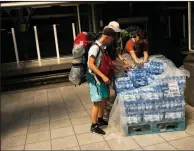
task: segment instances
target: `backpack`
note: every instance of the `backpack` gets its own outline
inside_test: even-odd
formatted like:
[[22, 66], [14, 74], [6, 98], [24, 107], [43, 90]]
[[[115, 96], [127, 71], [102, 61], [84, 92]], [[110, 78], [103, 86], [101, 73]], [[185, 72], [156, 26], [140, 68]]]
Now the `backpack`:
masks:
[[72, 66], [69, 75], [69, 81], [70, 81], [75, 85], [80, 85], [86, 81], [85, 78], [85, 76], [87, 69], [88, 53], [89, 49], [94, 42], [99, 36], [99, 34], [92, 33], [88, 32], [80, 32], [76, 37], [74, 41], [73, 46], [72, 52], [73, 56]]
[[122, 30], [120, 36], [121, 36], [122, 46], [120, 53], [122, 54], [125, 48], [125, 46], [128, 40], [130, 39], [141, 30], [138, 26], [134, 25], [131, 26], [130, 26], [127, 28]]
[[[113, 68], [112, 60], [108, 52], [104, 50], [103, 52], [102, 50], [99, 46], [99, 51], [97, 55], [98, 57], [100, 50], [102, 54], [102, 56], [100, 66], [98, 67], [101, 72], [107, 77], [110, 79], [111, 77], [112, 74], [113, 76], [113, 70], [112, 66]], [[105, 82], [100, 78], [102, 77], [100, 77], [96, 75], [96, 76], [100, 82]], [[97, 45], [96, 42], [95, 44]]]

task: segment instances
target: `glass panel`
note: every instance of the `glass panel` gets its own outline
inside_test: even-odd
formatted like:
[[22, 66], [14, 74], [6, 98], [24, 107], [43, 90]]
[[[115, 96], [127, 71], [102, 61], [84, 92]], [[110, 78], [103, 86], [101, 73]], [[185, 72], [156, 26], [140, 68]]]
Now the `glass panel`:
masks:
[[169, 31], [168, 27], [169, 29], [168, 22], [168, 17], [169, 16], [166, 15], [162, 16], [162, 21], [159, 23], [161, 23], [161, 27], [160, 25], [161, 29], [160, 30], [161, 38], [168, 39], [169, 37]]
[[194, 51], [194, 2], [191, 2], [191, 10], [192, 8], [191, 13], [192, 11], [191, 16], [192, 19], [191, 24], [191, 31], [192, 35], [191, 42], [192, 43], [191, 46]]
[[9, 31], [7, 30], [1, 30], [1, 63], [17, 62], [16, 61], [16, 60], [14, 48], [12, 34], [10, 30]]
[[121, 29], [125, 29], [129, 27], [130, 26], [134, 25], [140, 27], [140, 28], [145, 30], [146, 28], [146, 23], [142, 22], [143, 23], [139, 23], [125, 24], [120, 24]]
[[[59, 52], [60, 56], [69, 55], [71, 55], [72, 48], [73, 44], [73, 40], [72, 23], [76, 23], [75, 24], [76, 35], [78, 32], [78, 26], [77, 19], [76, 6], [71, 6], [73, 7], [56, 7], [48, 8], [49, 10], [53, 10], [49, 13], [45, 13], [49, 15], [49, 17], [39, 19], [34, 17], [32, 20], [32, 26], [36, 25], [37, 27], [38, 35], [39, 39], [40, 51], [41, 57], [44, 58], [56, 57], [56, 51], [55, 40], [54, 35], [53, 24], [56, 24], [58, 40]], [[43, 9], [40, 9], [39, 12], [35, 12], [40, 14], [42, 14], [41, 13], [45, 15], [44, 13], [46, 9], [47, 8]], [[51, 12], [56, 12], [52, 14]]]
[[66, 18], [66, 24], [61, 24], [57, 26], [58, 41], [59, 47], [59, 51], [61, 56], [70, 55], [72, 54], [73, 40], [72, 22], [69, 19], [69, 23]]
[[174, 12], [171, 16], [171, 38], [173, 42], [174, 45], [176, 46], [180, 46], [180, 42], [183, 37], [183, 14], [178, 12]]
[[70, 55], [72, 54], [73, 42], [73, 38], [72, 23], [76, 23], [75, 24], [76, 35], [78, 33], [77, 26], [77, 21], [76, 16], [74, 16], [70, 17], [62, 18], [63, 21], [64, 22], [57, 26], [57, 28], [58, 40], [60, 56]]
[[81, 23], [81, 27], [82, 31], [84, 31], [88, 32], [89, 30], [89, 15], [81, 15], [80, 17]]
[[55, 42], [54, 35], [53, 26], [51, 25], [39, 25], [38, 27], [37, 25], [38, 37], [40, 50], [41, 58], [47, 58], [56, 57], [56, 51]]
[[35, 40], [34, 31], [33, 27], [30, 27], [28, 31], [22, 32], [21, 32], [17, 30], [15, 31], [16, 35], [17, 44], [18, 48], [18, 53], [20, 60], [20, 61], [24, 61], [29, 60], [37, 59], [37, 53]]
[[80, 15], [81, 27], [82, 31], [90, 32], [88, 31], [90, 31], [89, 27], [90, 25], [90, 21], [88, 20], [92, 20], [91, 15], [91, 5], [84, 4], [80, 4], [82, 5], [79, 5]]

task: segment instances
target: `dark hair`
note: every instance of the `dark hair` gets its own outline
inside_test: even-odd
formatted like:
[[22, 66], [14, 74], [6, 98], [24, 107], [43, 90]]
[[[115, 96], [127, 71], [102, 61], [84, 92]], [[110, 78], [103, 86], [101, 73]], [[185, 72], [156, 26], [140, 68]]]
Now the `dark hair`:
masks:
[[116, 33], [112, 28], [106, 27], [103, 29], [103, 35], [110, 36], [114, 38], [115, 36], [116, 38]]
[[131, 37], [136, 38], [137, 36], [141, 39], [144, 39], [144, 30], [141, 30], [141, 29], [137, 31], [138, 32]]

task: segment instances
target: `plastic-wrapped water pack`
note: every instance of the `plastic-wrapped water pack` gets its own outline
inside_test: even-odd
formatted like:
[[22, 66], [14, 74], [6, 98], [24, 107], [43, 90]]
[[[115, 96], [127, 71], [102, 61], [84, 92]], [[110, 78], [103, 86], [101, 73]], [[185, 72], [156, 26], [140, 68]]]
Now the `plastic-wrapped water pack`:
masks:
[[159, 78], [159, 80], [171, 77], [182, 77], [189, 76], [189, 72], [181, 68], [180, 70], [176, 68], [176, 67], [171, 61], [164, 57], [160, 56], [151, 56], [148, 62], [144, 64], [145, 65], [141, 67], [136, 66], [135, 68], [131, 69], [128, 70], [123, 76], [116, 79], [115, 82], [116, 89], [117, 93], [119, 93], [126, 90], [131, 90], [142, 87], [150, 85], [153, 83], [155, 83]]
[[184, 120], [185, 109], [184, 94], [184, 90], [186, 86], [186, 77], [189, 76], [189, 72], [182, 68], [178, 69], [171, 61], [163, 56], [151, 56], [148, 63], [147, 63], [142, 67], [136, 67], [130, 70], [121, 77], [116, 79], [115, 83], [117, 92], [119, 93], [115, 101], [109, 117], [109, 127], [108, 132], [111, 133], [118, 131], [125, 135], [125, 128], [131, 125], [140, 125], [160, 122], [164, 122], [176, 120]]

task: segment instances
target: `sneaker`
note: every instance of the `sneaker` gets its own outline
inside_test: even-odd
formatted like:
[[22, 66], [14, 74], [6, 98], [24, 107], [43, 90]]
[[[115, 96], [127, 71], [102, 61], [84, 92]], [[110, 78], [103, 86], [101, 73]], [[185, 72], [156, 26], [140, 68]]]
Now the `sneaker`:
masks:
[[108, 122], [103, 119], [98, 119], [98, 121], [97, 122], [99, 127], [101, 128], [108, 125]]
[[104, 135], [106, 134], [99, 126], [97, 123], [93, 128], [91, 125], [91, 132], [94, 133]]

